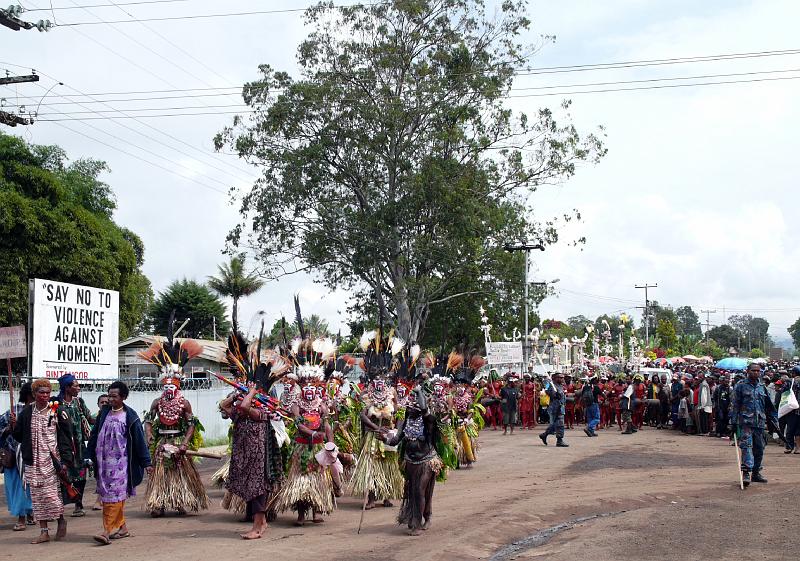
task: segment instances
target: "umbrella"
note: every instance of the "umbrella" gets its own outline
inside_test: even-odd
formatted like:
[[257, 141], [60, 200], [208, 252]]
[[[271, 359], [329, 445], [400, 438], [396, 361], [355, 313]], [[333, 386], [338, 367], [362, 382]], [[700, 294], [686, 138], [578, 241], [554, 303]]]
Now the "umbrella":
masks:
[[602, 364], [606, 364], [609, 363], [614, 362], [617, 360], [613, 357], [609, 356], [600, 356], [598, 361]]
[[703, 356], [698, 359], [700, 362], [711, 363], [713, 362], [713, 358], [709, 356]]
[[654, 362], [657, 364], [662, 365], [671, 364], [670, 360], [667, 359], [662, 357], [663, 358], [657, 358]]
[[688, 361], [696, 361], [700, 360], [699, 358], [693, 355], [689, 354], [685, 355], [682, 358]]
[[722, 369], [729, 370], [744, 370], [747, 368], [748, 362], [744, 359], [736, 357], [728, 357], [717, 362], [715, 366]]
[[685, 358], [679, 357], [674, 357], [668, 360], [672, 362], [673, 363], [685, 363], [687, 362]]
[[765, 358], [761, 357], [753, 360], [751, 361], [754, 363], [762, 364], [766, 364], [767, 362], [767, 360]]

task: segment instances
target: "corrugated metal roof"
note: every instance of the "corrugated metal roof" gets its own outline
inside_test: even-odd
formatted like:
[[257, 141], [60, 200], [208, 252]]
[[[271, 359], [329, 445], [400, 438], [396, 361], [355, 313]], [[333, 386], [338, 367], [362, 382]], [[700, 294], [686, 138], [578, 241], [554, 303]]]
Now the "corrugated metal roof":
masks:
[[[227, 364], [225, 353], [227, 346], [227, 341], [220, 341], [197, 339], [193, 339], [203, 346], [203, 351], [198, 358], [203, 358], [210, 361], [223, 364]], [[119, 343], [119, 349], [123, 349], [127, 347], [137, 348], [136, 347], [146, 348], [156, 340], [156, 336], [147, 335], [143, 335], [129, 338]], [[180, 341], [186, 340], [186, 338], [176, 338]]]

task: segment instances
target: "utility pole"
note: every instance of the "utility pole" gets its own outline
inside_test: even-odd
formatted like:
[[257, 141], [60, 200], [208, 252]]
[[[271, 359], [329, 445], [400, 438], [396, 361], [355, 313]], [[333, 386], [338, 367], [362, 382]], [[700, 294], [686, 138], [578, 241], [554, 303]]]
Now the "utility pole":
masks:
[[706, 330], [705, 334], [706, 344], [708, 341], [708, 332], [710, 328], [710, 314], [714, 314], [718, 312], [715, 308], [714, 310], [701, 310], [701, 314], [702, 313], [706, 314], [707, 318], [706, 324]]
[[528, 344], [527, 344], [529, 332], [529, 314], [528, 310], [529, 304], [529, 282], [528, 278], [529, 270], [529, 255], [530, 251], [536, 249], [544, 252], [545, 248], [541, 243], [535, 244], [524, 243], [515, 245], [508, 243], [504, 245], [504, 250], [508, 252], [521, 251], [525, 252], [524, 290], [525, 305], [524, 320], [523, 355], [523, 367], [527, 369], [528, 361]]
[[47, 31], [54, 25], [48, 20], [40, 20], [36, 23], [28, 22], [19, 18], [24, 10], [21, 6], [13, 4], [4, 9], [0, 8], [0, 25], [4, 26], [17, 32], [22, 29], [29, 30], [34, 28], [41, 32]]
[[20, 76], [12, 76], [7, 72], [5, 77], [0, 77], [0, 85], [36, 82], [40, 80], [40, 77], [34, 73], [35, 74]]
[[640, 289], [644, 289], [645, 293], [644, 319], [645, 321], [645, 337], [646, 339], [645, 344], [646, 348], [650, 346], [649, 337], [649, 304], [648, 289], [658, 287], [657, 283], [653, 285], [645, 284], [643, 285], [635, 285], [635, 288]]

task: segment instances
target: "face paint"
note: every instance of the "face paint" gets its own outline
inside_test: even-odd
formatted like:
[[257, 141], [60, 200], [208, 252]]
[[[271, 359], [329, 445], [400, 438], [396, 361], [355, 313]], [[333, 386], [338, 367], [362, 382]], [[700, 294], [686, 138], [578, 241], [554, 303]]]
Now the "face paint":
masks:
[[176, 392], [178, 388], [175, 384], [171, 384], [167, 383], [169, 384], [164, 384], [163, 389], [163, 394], [166, 399], [170, 400], [174, 399]]
[[385, 389], [385, 383], [384, 381], [379, 379], [380, 380], [375, 380], [374, 385], [376, 391], [381, 392]]
[[304, 386], [302, 390], [302, 394], [303, 398], [307, 401], [312, 401], [316, 396], [316, 387], [308, 385], [310, 386]]
[[397, 393], [400, 398], [404, 398], [408, 393], [408, 391], [407, 387], [402, 384], [399, 384], [396, 389]]
[[435, 384], [434, 387], [434, 391], [437, 396], [442, 396], [444, 392], [444, 386], [441, 384]]

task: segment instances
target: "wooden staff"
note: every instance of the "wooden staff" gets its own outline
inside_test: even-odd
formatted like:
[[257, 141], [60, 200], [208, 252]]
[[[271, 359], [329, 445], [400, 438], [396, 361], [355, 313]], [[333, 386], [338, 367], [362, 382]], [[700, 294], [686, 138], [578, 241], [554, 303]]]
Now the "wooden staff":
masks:
[[13, 429], [15, 417], [16, 417], [14, 407], [14, 397], [13, 378], [11, 364], [11, 358], [6, 359], [7, 364], [8, 380], [8, 384], [10, 400], [10, 404], [11, 428]]
[[737, 458], [737, 465], [741, 490], [745, 490], [744, 489], [743, 477], [741, 467], [741, 457], [736, 435], [736, 431], [734, 429], [733, 436], [734, 446], [736, 450]]

